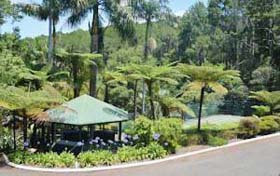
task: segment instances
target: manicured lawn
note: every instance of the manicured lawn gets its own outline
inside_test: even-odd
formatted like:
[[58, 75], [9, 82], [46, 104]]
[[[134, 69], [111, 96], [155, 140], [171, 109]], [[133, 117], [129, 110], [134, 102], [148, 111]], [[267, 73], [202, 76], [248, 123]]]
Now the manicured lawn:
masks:
[[[202, 118], [202, 129], [209, 130], [207, 129], [216, 130], [223, 130], [230, 129], [238, 127], [239, 121], [245, 117], [240, 116], [228, 115], [212, 115], [214, 116], [210, 116]], [[184, 128], [189, 129], [196, 128], [197, 126], [197, 119], [187, 119], [185, 123]]]

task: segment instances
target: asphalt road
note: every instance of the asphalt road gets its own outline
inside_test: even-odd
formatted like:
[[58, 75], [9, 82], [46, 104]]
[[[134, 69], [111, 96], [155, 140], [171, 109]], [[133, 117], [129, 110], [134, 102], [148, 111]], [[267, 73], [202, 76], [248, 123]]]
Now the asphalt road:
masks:
[[24, 171], [10, 168], [6, 166], [0, 166], [0, 176], [47, 176], [51, 175], [62, 176], [280, 176], [280, 136], [272, 138], [232, 147], [199, 155], [152, 165], [149, 166], [137, 167], [126, 169], [120, 169], [112, 171], [106, 171], [83, 173], [64, 173], [60, 174], [31, 172]]

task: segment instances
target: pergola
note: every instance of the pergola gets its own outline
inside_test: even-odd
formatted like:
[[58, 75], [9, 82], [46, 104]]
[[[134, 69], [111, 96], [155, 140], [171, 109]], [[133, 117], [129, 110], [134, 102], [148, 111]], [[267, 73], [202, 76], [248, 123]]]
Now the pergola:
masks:
[[[50, 133], [51, 138], [51, 142], [54, 143], [55, 141], [56, 132], [55, 128], [57, 124], [61, 124], [67, 126], [78, 127], [79, 131], [80, 139], [82, 134], [82, 128], [87, 126], [90, 130], [91, 135], [92, 134], [94, 125], [102, 125], [112, 123], [118, 123], [118, 139], [121, 140], [122, 126], [122, 122], [129, 120], [127, 111], [125, 111], [112, 105], [97, 99], [88, 95], [82, 95], [63, 104], [52, 109], [50, 109], [38, 115], [38, 119], [39, 119], [52, 125], [50, 127], [51, 135]], [[23, 118], [23, 123], [24, 131], [23, 129], [24, 137], [24, 144], [27, 140], [27, 129], [28, 123], [27, 118]], [[16, 149], [15, 126], [15, 114], [14, 117], [14, 149]], [[46, 136], [43, 133], [45, 133], [45, 128], [43, 124], [42, 130], [42, 136]]]
[[102, 124], [117, 123], [119, 124], [118, 132], [119, 134], [119, 140], [121, 140], [122, 122], [128, 120], [128, 113], [121, 109], [102, 101], [88, 95], [83, 95], [76, 98], [57, 107], [46, 111], [47, 116], [46, 117], [46, 121], [52, 124], [51, 126], [52, 130], [52, 141], [54, 141], [54, 136], [55, 136], [54, 132], [55, 124], [62, 124], [74, 126], [78, 126], [80, 130], [84, 126], [91, 127], [94, 125]]

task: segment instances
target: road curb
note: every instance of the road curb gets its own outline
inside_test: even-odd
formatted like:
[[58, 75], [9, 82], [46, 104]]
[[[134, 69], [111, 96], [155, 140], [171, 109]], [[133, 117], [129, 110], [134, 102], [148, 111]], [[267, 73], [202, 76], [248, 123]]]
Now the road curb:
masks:
[[172, 156], [162, 159], [133, 163], [125, 164], [110, 166], [106, 166], [87, 168], [45, 168], [35, 167], [20, 165], [13, 163], [9, 161], [7, 156], [4, 153], [3, 155], [5, 162], [8, 166], [20, 169], [32, 171], [49, 172], [57, 173], [66, 172], [85, 172], [102, 171], [118, 169], [121, 169], [135, 167], [144, 166], [161, 163], [164, 162], [178, 159], [196, 155], [205, 153], [218, 150], [249, 143], [257, 141], [271, 138], [275, 137], [280, 136], [280, 133], [276, 133], [270, 135], [262, 136], [251, 139], [240, 141], [222, 146], [217, 147], [213, 147], [206, 149], [201, 150], [187, 153], [179, 155]]

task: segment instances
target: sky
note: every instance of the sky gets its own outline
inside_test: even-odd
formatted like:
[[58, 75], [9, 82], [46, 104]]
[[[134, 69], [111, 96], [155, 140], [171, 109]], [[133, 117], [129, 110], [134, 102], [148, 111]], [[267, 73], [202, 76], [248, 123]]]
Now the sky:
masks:
[[[8, 32], [12, 32], [13, 28], [15, 27], [19, 27], [20, 29], [20, 33], [22, 37], [35, 37], [41, 35], [47, 35], [48, 33], [48, 22], [46, 21], [40, 21], [34, 18], [26, 16], [23, 16], [25, 17], [18, 22], [12, 22], [12, 20], [10, 20], [2, 26], [1, 27], [1, 33]], [[206, 3], [207, 3], [207, 0], [170, 0], [169, 2], [169, 6], [175, 14], [180, 16], [184, 14], [184, 12], [188, 10], [192, 5], [199, 1]], [[70, 32], [79, 28], [87, 30], [87, 25], [90, 18], [89, 16], [82, 24], [75, 28], [71, 28], [66, 22], [66, 18], [62, 18], [57, 26], [57, 31], [64, 32]], [[42, 1], [40, 0], [10, 0], [14, 3], [19, 3], [17, 2], [26, 3], [39, 3]]]

